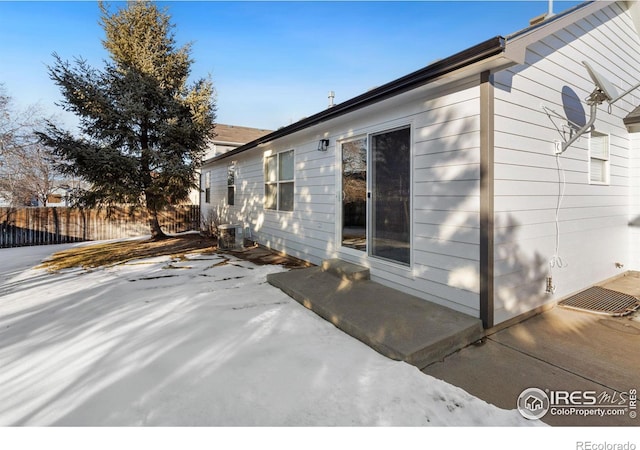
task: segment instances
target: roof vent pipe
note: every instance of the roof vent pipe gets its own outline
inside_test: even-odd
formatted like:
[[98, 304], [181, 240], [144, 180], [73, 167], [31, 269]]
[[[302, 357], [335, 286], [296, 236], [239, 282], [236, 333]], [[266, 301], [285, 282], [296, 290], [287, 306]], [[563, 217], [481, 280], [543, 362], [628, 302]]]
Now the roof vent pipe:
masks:
[[335, 95], [334, 91], [329, 91], [328, 96], [329, 102], [328, 104], [328, 108], [330, 108], [334, 106], [334, 101]]

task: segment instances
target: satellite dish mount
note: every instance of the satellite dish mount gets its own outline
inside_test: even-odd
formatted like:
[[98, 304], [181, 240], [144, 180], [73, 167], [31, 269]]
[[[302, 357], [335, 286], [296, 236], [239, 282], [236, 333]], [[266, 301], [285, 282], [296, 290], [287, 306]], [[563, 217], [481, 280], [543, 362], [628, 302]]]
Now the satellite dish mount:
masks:
[[618, 91], [608, 79], [591, 67], [591, 65], [585, 61], [582, 62], [595, 85], [594, 91], [584, 100], [590, 107], [590, 117], [589, 121], [572, 135], [570, 139], [562, 144], [561, 149], [558, 154], [563, 153], [571, 145], [585, 133], [591, 130], [596, 119], [597, 107], [606, 101], [611, 105], [627, 95], [634, 90], [640, 87], [640, 83], [619, 95]]

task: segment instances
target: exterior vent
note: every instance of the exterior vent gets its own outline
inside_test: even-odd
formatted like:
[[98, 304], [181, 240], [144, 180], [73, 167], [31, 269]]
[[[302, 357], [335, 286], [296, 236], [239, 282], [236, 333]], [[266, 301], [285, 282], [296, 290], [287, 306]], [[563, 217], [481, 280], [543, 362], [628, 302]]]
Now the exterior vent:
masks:
[[218, 242], [218, 247], [221, 249], [239, 249], [243, 247], [244, 240], [243, 231], [243, 224], [223, 224], [218, 226], [219, 233]]
[[640, 306], [640, 301], [635, 297], [615, 291], [596, 286], [585, 290], [558, 303], [560, 307], [613, 316], [623, 316], [631, 313], [637, 310]]

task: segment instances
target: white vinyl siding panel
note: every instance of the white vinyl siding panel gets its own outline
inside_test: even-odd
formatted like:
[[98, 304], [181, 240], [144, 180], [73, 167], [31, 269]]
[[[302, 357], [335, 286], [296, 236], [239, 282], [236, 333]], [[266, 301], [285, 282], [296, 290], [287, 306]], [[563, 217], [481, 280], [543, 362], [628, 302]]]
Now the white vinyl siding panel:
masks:
[[[624, 4], [614, 4], [528, 47], [525, 64], [507, 69], [495, 75], [495, 268], [495, 316], [498, 323], [620, 273], [614, 263], [626, 263], [629, 257], [628, 224], [630, 141], [622, 120], [634, 106], [630, 96], [613, 105], [609, 115], [606, 104], [598, 109], [595, 127], [598, 132], [608, 135], [609, 147], [607, 185], [590, 183], [592, 169], [588, 134], [579, 139], [557, 161], [553, 151], [553, 141], [562, 139], [569, 118], [584, 124], [589, 117], [589, 107], [582, 101], [593, 89], [593, 85], [581, 61], [586, 60], [613, 82], [621, 93], [640, 80], [640, 41]], [[556, 290], [554, 295], [544, 294], [545, 279], [549, 272], [548, 262], [555, 252], [556, 227], [555, 214], [563, 178], [565, 182], [565, 193], [559, 212], [560, 245], [559, 253], [567, 267], [552, 270]], [[553, 114], [566, 116], [563, 121]], [[564, 173], [564, 177], [557, 167], [558, 162]]]
[[631, 171], [630, 196], [630, 200], [628, 221], [630, 228], [630, 234], [629, 257], [630, 264], [628, 270], [640, 270], [640, 176], [640, 133], [632, 134], [630, 153], [631, 155], [630, 165]]

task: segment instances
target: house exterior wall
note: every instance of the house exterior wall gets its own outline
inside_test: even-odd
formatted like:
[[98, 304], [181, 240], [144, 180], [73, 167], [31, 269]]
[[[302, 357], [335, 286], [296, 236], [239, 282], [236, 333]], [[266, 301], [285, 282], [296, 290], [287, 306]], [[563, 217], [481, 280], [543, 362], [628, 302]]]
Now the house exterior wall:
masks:
[[222, 144], [214, 142], [207, 147], [203, 160], [204, 161], [203, 168], [196, 171], [196, 181], [199, 181], [201, 189], [192, 189], [189, 196], [189, 202], [194, 205], [205, 205], [205, 197], [203, 189], [203, 181], [202, 175], [206, 169], [207, 166], [206, 161], [211, 158], [236, 148], [240, 144], [234, 145]]
[[[480, 75], [476, 74], [449, 85], [434, 83], [371, 105], [203, 167], [202, 190], [206, 173], [210, 173], [211, 203], [201, 202], [203, 215], [213, 212], [222, 222], [243, 223], [253, 239], [266, 246], [315, 263], [336, 257], [370, 267], [373, 279], [400, 290], [478, 317], [480, 281]], [[640, 220], [640, 134], [628, 134], [622, 119], [637, 105], [640, 94], [629, 95], [608, 109], [607, 103], [599, 108], [595, 129], [609, 138], [609, 182], [601, 185], [589, 182], [589, 139], [586, 134], [557, 158], [554, 152], [554, 142], [568, 139], [571, 121], [583, 125], [590, 117], [584, 101], [594, 87], [581, 61], [587, 60], [622, 92], [640, 80], [640, 41], [625, 2], [613, 3], [527, 47], [525, 63], [493, 73], [494, 211], [494, 321], [495, 325], [631, 269], [640, 269], [640, 227], [629, 227]], [[339, 245], [341, 159], [339, 149], [341, 141], [403, 126], [411, 126], [411, 241], [412, 247], [410, 267], [393, 264]], [[264, 155], [290, 150], [295, 153], [294, 208], [292, 212], [264, 210]], [[227, 169], [232, 162], [235, 168], [235, 206], [227, 205]], [[330, 139], [328, 152], [317, 151], [318, 139]], [[552, 277], [553, 293], [545, 292], [546, 280]]]
[[[477, 317], [479, 313], [479, 101], [479, 74], [446, 87], [423, 87], [350, 113], [204, 167], [202, 172], [211, 171], [211, 204], [202, 203], [203, 213], [213, 209], [224, 222], [241, 222], [250, 227], [252, 238], [269, 247], [318, 264], [324, 259], [337, 257], [370, 267], [373, 280]], [[365, 252], [342, 248], [339, 244], [341, 160], [338, 144], [344, 140], [407, 125], [411, 128], [412, 243], [411, 266], [407, 267], [367, 256]], [[295, 154], [295, 191], [293, 212], [281, 212], [263, 209], [264, 179], [263, 168], [265, 152], [280, 152], [292, 149]], [[234, 207], [226, 204], [227, 167], [232, 160], [236, 168], [236, 194]], [[326, 153], [316, 150], [320, 138], [331, 140]]]
[[[610, 183], [606, 185], [589, 184], [588, 137], [581, 138], [556, 160], [553, 141], [563, 139], [561, 133], [567, 130], [567, 116], [585, 124], [589, 117], [589, 107], [582, 101], [593, 91], [593, 84], [580, 61], [587, 60], [622, 92], [640, 80], [640, 40], [623, 2], [610, 5], [530, 46], [526, 52], [526, 63], [495, 73], [495, 213], [494, 254], [495, 323], [500, 322], [589, 286], [593, 283], [623, 273], [615, 264], [637, 265], [637, 256], [630, 250], [629, 211], [631, 140], [622, 120], [636, 105], [637, 94], [628, 96], [613, 105], [609, 115], [606, 103], [597, 110], [596, 131], [610, 134]], [[558, 164], [564, 169], [565, 193], [559, 212], [559, 253], [563, 267], [549, 268], [556, 244], [556, 209], [563, 176]], [[552, 275], [555, 290], [553, 294], [545, 294], [545, 279]]]
[[629, 249], [629, 269], [632, 270], [640, 271], [640, 132], [631, 133], [630, 167], [630, 194], [629, 217], [630, 242]]

